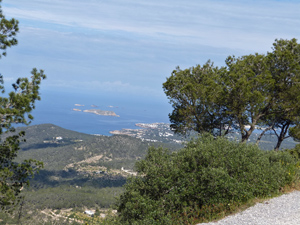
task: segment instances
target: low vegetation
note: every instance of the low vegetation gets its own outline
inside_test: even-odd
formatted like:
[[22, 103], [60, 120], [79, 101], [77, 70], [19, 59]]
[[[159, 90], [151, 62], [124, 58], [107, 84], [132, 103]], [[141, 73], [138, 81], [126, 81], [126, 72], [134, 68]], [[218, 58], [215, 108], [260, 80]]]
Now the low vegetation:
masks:
[[[19, 220], [24, 224], [41, 224], [41, 220], [46, 224], [84, 224], [83, 220], [89, 224], [157, 224], [194, 224], [219, 218], [252, 204], [259, 198], [268, 198], [281, 193], [282, 189], [290, 186], [298, 181], [300, 148], [298, 144], [294, 149], [282, 151], [266, 151], [252, 144], [239, 143], [234, 140], [209, 136], [202, 136], [187, 143], [185, 147], [180, 150], [169, 149], [169, 146], [156, 143], [149, 147], [148, 143], [134, 138], [123, 136], [114, 136], [110, 137], [86, 135], [71, 131], [49, 124], [26, 127], [26, 137], [28, 141], [21, 145], [22, 149], [19, 153], [20, 161], [32, 156], [42, 161], [41, 157], [45, 158], [45, 168], [32, 180], [29, 188], [25, 188], [22, 192], [24, 199], [18, 209], [11, 215], [1, 214], [0, 218], [7, 224], [16, 224]], [[119, 210], [117, 214], [111, 214], [105, 218], [96, 216], [92, 219], [82, 215], [86, 209], [107, 209], [112, 208]], [[138, 171], [138, 176], [131, 176], [122, 171], [121, 167]], [[95, 161], [85, 160], [93, 158], [99, 155], [104, 155]], [[63, 139], [56, 141], [57, 135]], [[73, 167], [65, 167], [73, 162]], [[52, 167], [55, 161], [58, 168]], [[129, 166], [136, 161], [135, 167]], [[51, 146], [41, 146], [47, 143]], [[53, 140], [53, 143], [46, 142]]]
[[[19, 128], [15, 129], [18, 133], [22, 128], [26, 133], [25, 137], [26, 141], [20, 144], [20, 149], [16, 161], [21, 162], [27, 159], [32, 158], [43, 161], [44, 167], [30, 182], [30, 186], [23, 189], [22, 194], [23, 200], [21, 220], [22, 224], [32, 224], [32, 221], [39, 221], [46, 217], [45, 221], [51, 225], [52, 218], [47, 219], [47, 215], [41, 212], [48, 209], [56, 211], [68, 208], [73, 208], [76, 213], [83, 213], [85, 208], [92, 209], [96, 207], [103, 209], [107, 209], [117, 202], [116, 200], [124, 190], [123, 187], [128, 177], [132, 176], [130, 172], [125, 171], [132, 171], [136, 161], [145, 157], [149, 146], [163, 146], [175, 150], [182, 146], [178, 144], [158, 143], [143, 141], [139, 139], [122, 135], [106, 136], [99, 136], [84, 134], [64, 129], [52, 124], [43, 124], [39, 125]], [[12, 216], [3, 214], [0, 215], [3, 219], [4, 223], [13, 224], [17, 223], [19, 215], [18, 214], [19, 207]]]
[[[294, 149], [283, 151], [264, 151], [255, 145], [246, 144], [258, 126], [266, 127], [257, 140], [269, 131], [273, 131], [277, 138], [276, 150], [280, 149], [282, 141], [288, 138], [288, 129], [295, 139], [300, 140], [299, 100], [300, 76], [300, 46], [296, 39], [274, 41], [272, 52], [262, 55], [256, 54], [236, 58], [231, 56], [226, 59], [226, 67], [217, 68], [211, 62], [184, 70], [177, 68], [162, 86], [174, 109], [170, 116], [171, 126], [178, 134], [191, 130], [201, 133], [210, 132], [220, 136], [227, 135], [231, 127], [240, 132], [242, 143], [237, 143], [224, 138], [205, 135], [191, 141], [182, 150], [176, 151], [180, 146], [177, 139], [171, 143], [151, 143], [130, 137], [120, 136], [92, 136], [69, 131], [50, 124], [31, 127], [23, 130], [15, 129], [15, 125], [28, 125], [33, 119], [31, 113], [40, 97], [39, 89], [42, 80], [46, 78], [43, 70], [32, 69], [31, 78], [19, 78], [12, 86], [12, 90], [5, 98], [4, 78], [0, 74], [0, 88], [2, 95], [0, 99], [1, 116], [0, 127], [0, 224], [152, 224], [193, 224], [219, 218], [258, 198], [272, 197], [285, 188], [299, 182], [299, 164], [300, 148], [298, 144]], [[0, 58], [6, 55], [6, 48], [17, 45], [18, 21], [14, 18], [7, 20], [2, 12], [0, 0]], [[98, 208], [109, 208], [112, 203], [116, 203], [117, 215]], [[86, 208], [96, 210], [93, 218], [83, 213]], [[40, 175], [36, 176], [29, 188], [29, 179], [40, 170]], [[161, 140], [166, 141], [165, 135], [150, 133]], [[135, 166], [138, 176], [130, 170]]]
[[281, 189], [298, 181], [299, 173], [299, 161], [287, 151], [264, 151], [253, 145], [229, 141], [224, 138], [215, 138], [208, 135], [192, 141], [184, 148], [176, 153], [171, 153], [168, 149], [158, 148], [150, 148], [145, 158], [135, 164], [140, 176], [131, 178], [125, 186], [125, 191], [121, 196], [118, 203], [119, 220], [121, 224], [192, 224], [217, 218], [256, 198], [269, 197], [279, 193]]

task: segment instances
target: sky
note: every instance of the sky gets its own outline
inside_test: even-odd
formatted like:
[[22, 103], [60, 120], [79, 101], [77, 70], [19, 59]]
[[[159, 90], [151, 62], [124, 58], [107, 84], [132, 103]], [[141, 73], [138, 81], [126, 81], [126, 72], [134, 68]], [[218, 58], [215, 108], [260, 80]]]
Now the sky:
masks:
[[209, 59], [219, 66], [223, 66], [226, 57], [230, 55], [241, 56], [258, 52], [263, 54], [271, 50], [272, 44], [276, 38], [290, 39], [295, 38], [300, 39], [300, 0], [255, 0], [251, 1], [239, 0], [86, 0], [2, 0], [2, 6], [3, 12], [7, 18], [15, 18], [19, 20], [20, 31], [17, 37], [19, 44], [8, 50], [8, 55], [0, 60], [1, 72], [7, 82], [12, 82], [18, 77], [29, 76], [33, 67], [44, 70], [47, 75], [47, 79], [42, 85], [42, 89], [50, 91], [60, 90], [79, 93], [96, 93], [109, 96], [114, 95], [127, 96], [132, 99], [141, 98], [146, 100], [150, 98], [159, 99], [166, 98], [161, 85], [177, 66], [183, 69], [203, 64]]

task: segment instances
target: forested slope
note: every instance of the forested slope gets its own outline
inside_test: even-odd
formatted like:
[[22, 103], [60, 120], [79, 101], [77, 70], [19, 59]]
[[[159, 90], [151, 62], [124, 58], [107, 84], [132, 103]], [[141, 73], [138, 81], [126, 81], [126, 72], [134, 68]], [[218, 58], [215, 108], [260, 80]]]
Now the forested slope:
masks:
[[[21, 161], [32, 158], [44, 162], [44, 167], [40, 172], [31, 182], [30, 187], [24, 190], [25, 200], [25, 205], [30, 209], [36, 209], [41, 210], [47, 208], [58, 209], [65, 208], [88, 207], [95, 207], [106, 208], [112, 205], [119, 194], [123, 192], [123, 186], [126, 182], [128, 176], [132, 176], [127, 171], [132, 171], [135, 162], [146, 155], [149, 146], [162, 146], [172, 148], [174, 151], [182, 146], [178, 144], [158, 143], [143, 141], [139, 139], [123, 135], [105, 136], [99, 136], [80, 133], [62, 128], [52, 124], [43, 124], [33, 126], [17, 128], [16, 133], [24, 129], [26, 142], [21, 143], [17, 161]], [[125, 170], [121, 170], [122, 166]]]

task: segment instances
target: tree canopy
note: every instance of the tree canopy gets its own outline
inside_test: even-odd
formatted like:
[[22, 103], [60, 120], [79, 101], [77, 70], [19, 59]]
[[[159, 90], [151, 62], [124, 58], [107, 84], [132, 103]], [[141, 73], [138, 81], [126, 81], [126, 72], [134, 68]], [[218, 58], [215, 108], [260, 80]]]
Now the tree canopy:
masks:
[[[31, 78], [18, 78], [16, 82], [12, 86], [12, 90], [5, 96], [4, 80], [2, 75], [0, 75], [0, 89], [2, 94], [0, 97], [0, 133], [1, 137], [0, 144], [0, 205], [3, 210], [8, 205], [13, 205], [17, 202], [19, 194], [24, 185], [29, 184], [29, 179], [38, 169], [42, 167], [42, 163], [35, 160], [26, 160], [21, 163], [17, 163], [14, 161], [17, 155], [20, 141], [23, 141], [24, 132], [16, 133], [12, 133], [15, 131], [14, 126], [16, 124], [23, 124], [28, 125], [34, 117], [30, 113], [35, 107], [36, 100], [40, 100], [40, 95], [39, 91], [41, 80], [46, 78], [43, 70], [32, 69]], [[0, 7], [0, 46], [1, 56], [6, 56], [7, 48], [17, 45], [16, 35], [19, 30], [18, 25], [18, 21], [15, 19], [6, 19], [2, 12], [1, 5]]]
[[300, 106], [298, 103], [300, 99], [300, 47], [296, 39], [286, 40], [275, 40], [272, 51], [264, 55], [256, 53], [240, 57], [230, 56], [225, 60], [226, 66], [222, 67], [216, 67], [209, 61], [202, 66], [200, 65], [183, 70], [178, 67], [162, 86], [173, 107], [173, 111], [169, 116], [171, 122], [171, 126], [177, 133], [185, 133], [192, 130], [199, 132], [210, 132], [216, 135], [226, 135], [230, 129], [234, 129], [240, 132], [242, 142], [247, 141], [253, 132], [258, 126], [264, 128], [258, 140], [270, 129], [279, 139], [274, 149], [279, 149], [282, 141], [288, 137], [288, 130], [291, 125], [295, 125], [300, 111]]

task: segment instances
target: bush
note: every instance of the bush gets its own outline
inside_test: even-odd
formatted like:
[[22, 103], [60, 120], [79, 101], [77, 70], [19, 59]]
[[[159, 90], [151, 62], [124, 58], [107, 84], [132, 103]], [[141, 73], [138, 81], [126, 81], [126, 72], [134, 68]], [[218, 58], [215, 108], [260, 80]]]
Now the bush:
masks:
[[241, 204], [256, 197], [268, 196], [277, 192], [284, 186], [293, 182], [298, 177], [298, 169], [296, 161], [289, 153], [285, 152], [266, 151], [260, 150], [257, 146], [232, 142], [222, 138], [216, 138], [206, 135], [188, 143], [186, 147], [175, 154], [166, 149], [160, 148], [149, 148], [146, 158], [136, 163], [136, 168], [141, 176], [133, 178], [126, 184], [124, 193], [120, 197], [118, 205], [119, 218], [123, 224], [165, 224], [190, 223], [201, 218], [207, 218], [212, 213], [219, 213], [235, 204]]
[[284, 150], [293, 156], [298, 160], [300, 160], [300, 144], [297, 144], [294, 148], [290, 149], [289, 149]]

